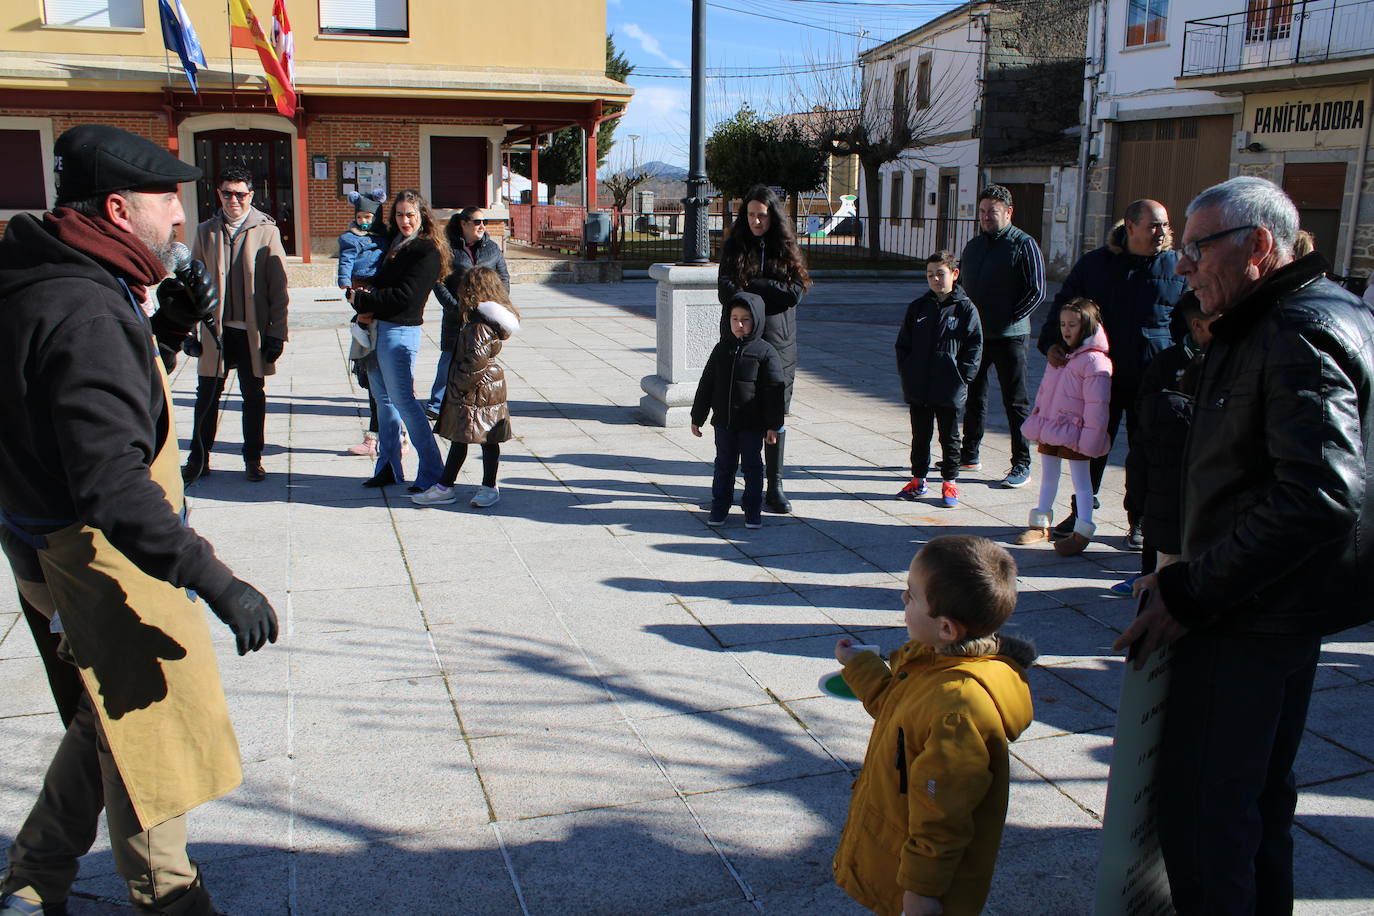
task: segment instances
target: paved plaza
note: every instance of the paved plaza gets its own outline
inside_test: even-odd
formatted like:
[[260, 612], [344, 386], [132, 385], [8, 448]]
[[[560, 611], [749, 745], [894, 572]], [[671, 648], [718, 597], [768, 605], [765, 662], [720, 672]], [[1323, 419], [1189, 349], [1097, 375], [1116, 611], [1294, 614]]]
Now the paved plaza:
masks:
[[[793, 513], [749, 532], [736, 511], [721, 530], [705, 526], [713, 441], [639, 422], [640, 379], [655, 368], [653, 284], [515, 287], [525, 327], [504, 349], [516, 439], [503, 448], [500, 505], [484, 511], [466, 505], [481, 469], [474, 449], [454, 507], [416, 508], [401, 488], [362, 489], [371, 462], [342, 451], [362, 438], [367, 405], [346, 367], [346, 308], [334, 290], [293, 290], [291, 343], [269, 388], [267, 482], [243, 480], [236, 391], [228, 400], [212, 474], [189, 489], [193, 522], [236, 573], [266, 592], [282, 618], [282, 639], [258, 654], [237, 658], [228, 629], [211, 620], [244, 762], [244, 786], [190, 814], [192, 851], [221, 910], [233, 916], [268, 914], [657, 914], [839, 916], [863, 912], [832, 885], [829, 867], [871, 724], [860, 705], [821, 695], [817, 678], [834, 669], [833, 642], [846, 634], [893, 650], [904, 641], [899, 594], [913, 551], [938, 533], [974, 532], [1008, 544], [1020, 567], [1020, 602], [1008, 630], [1034, 638], [1042, 655], [1030, 674], [1037, 720], [1012, 749], [1011, 807], [988, 913], [1090, 914], [1122, 662], [1109, 648], [1135, 609], [1106, 589], [1138, 569], [1139, 555], [1122, 551], [1121, 446], [1104, 482], [1098, 539], [1082, 557], [1061, 560], [1049, 546], [1015, 547], [1039, 480], [1018, 491], [994, 487], [1008, 466], [1006, 424], [994, 392], [982, 472], [964, 476], [959, 508], [892, 499], [908, 475], [909, 426], [894, 367], [893, 340], [916, 281], [822, 281], [800, 310], [800, 361], [787, 445]], [[1374, 627], [1361, 627], [1327, 644], [1298, 770], [1298, 913], [1374, 914]], [[62, 730], [6, 570], [0, 576], [0, 846], [7, 846], [27, 811]], [[129, 913], [103, 834], [83, 864], [71, 911], [78, 914]], [[195, 366], [183, 360], [173, 381], [183, 444], [190, 430]], [[437, 311], [428, 320], [420, 373], [427, 388], [436, 355]]]

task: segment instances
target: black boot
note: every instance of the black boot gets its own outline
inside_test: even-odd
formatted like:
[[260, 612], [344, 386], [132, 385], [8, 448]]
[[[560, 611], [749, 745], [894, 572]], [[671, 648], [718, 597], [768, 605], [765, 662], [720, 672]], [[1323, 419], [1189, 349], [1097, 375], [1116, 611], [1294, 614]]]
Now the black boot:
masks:
[[770, 445], [765, 443], [764, 450], [766, 477], [766, 491], [764, 506], [770, 513], [781, 514], [791, 513], [791, 505], [784, 492], [782, 484], [782, 476], [784, 461], [785, 430], [778, 430], [776, 444]]

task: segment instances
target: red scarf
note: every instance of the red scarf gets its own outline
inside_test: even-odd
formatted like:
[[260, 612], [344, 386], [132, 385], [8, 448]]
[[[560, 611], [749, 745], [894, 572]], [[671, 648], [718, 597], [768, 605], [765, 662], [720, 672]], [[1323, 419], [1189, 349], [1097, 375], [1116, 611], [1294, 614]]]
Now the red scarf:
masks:
[[159, 282], [168, 275], [167, 267], [133, 234], [116, 226], [104, 219], [93, 219], [67, 207], [58, 207], [43, 216], [45, 227], [56, 239], [90, 257], [118, 278], [124, 279], [133, 295], [141, 304], [147, 297], [147, 288]]

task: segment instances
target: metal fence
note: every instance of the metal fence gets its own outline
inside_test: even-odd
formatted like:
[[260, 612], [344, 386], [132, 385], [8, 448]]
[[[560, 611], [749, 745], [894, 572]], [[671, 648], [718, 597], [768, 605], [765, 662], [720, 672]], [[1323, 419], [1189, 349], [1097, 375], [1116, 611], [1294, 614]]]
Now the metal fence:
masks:
[[1275, 0], [1266, 6], [1256, 6], [1244, 12], [1189, 21], [1185, 24], [1184, 43], [1180, 76], [1184, 77], [1232, 72], [1299, 63], [1313, 63], [1335, 58], [1374, 54], [1374, 0], [1354, 0], [1350, 2], [1335, 0]]
[[[869, 217], [850, 217], [803, 220], [797, 237], [812, 269], [843, 269], [847, 267], [923, 268], [925, 257], [943, 247], [959, 253], [978, 228], [976, 219], [878, 218], [878, 248], [876, 252], [869, 246]], [[664, 262], [681, 260], [684, 216], [680, 209], [651, 212], [612, 211], [612, 243], [599, 248], [598, 256], [620, 260], [628, 267]], [[585, 211], [582, 207], [513, 205], [511, 209], [511, 237], [529, 244], [567, 252], [579, 252]], [[707, 217], [712, 258], [718, 261], [724, 221], [717, 212]]]

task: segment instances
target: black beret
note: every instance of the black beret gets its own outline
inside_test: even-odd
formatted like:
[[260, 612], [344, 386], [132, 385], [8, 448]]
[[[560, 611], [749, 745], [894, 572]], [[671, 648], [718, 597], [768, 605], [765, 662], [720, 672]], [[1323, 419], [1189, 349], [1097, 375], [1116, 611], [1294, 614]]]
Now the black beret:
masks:
[[69, 129], [58, 138], [54, 146], [54, 169], [57, 181], [57, 198], [59, 202], [76, 201], [115, 191], [166, 187], [201, 178], [202, 170], [184, 162], [156, 143], [118, 128], [102, 124], [86, 124]]

